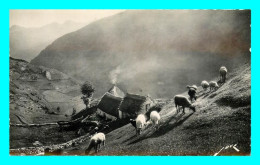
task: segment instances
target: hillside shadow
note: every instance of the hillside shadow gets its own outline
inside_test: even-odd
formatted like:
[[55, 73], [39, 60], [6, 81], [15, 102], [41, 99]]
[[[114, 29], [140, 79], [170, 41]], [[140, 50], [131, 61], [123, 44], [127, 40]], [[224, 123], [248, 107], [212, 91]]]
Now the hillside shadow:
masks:
[[136, 134], [127, 139], [122, 142], [124, 143], [135, 138], [136, 136], [137, 138]]
[[202, 96], [201, 94], [202, 99], [203, 99], [210, 95], [211, 92], [209, 90], [208, 92], [203, 94]]
[[220, 80], [217, 81], [217, 82], [219, 86], [220, 87], [216, 89], [211, 91], [208, 89], [206, 90], [208, 91], [203, 91], [203, 90], [198, 93], [197, 98], [201, 98], [200, 97], [203, 99], [209, 96], [209, 98], [212, 98], [216, 96], [218, 94], [214, 93], [216, 92], [226, 83], [220, 82]]
[[198, 93], [197, 98], [199, 98], [203, 99], [211, 95], [211, 94], [215, 94], [213, 93], [217, 91], [217, 89], [212, 91], [209, 90], [209, 89], [206, 91], [202, 91]]
[[[182, 124], [189, 118], [194, 114], [192, 113], [182, 118], [185, 114], [181, 114], [181, 115], [177, 117], [176, 118], [177, 114], [171, 117], [162, 124], [161, 124], [157, 130], [151, 133], [151, 129], [149, 129], [140, 137], [132, 142], [128, 143], [128, 145], [130, 145], [141, 141], [150, 138], [155, 138], [163, 135], [170, 131], [176, 127], [181, 125]], [[175, 120], [175, 121], [172, 120], [176, 119]]]
[[227, 81], [227, 79], [225, 82], [221, 82], [221, 80], [218, 80], [217, 82], [219, 86], [219, 88], [224, 85]]
[[220, 89], [222, 85], [219, 85], [219, 88], [215, 89], [216, 90], [208, 91], [208, 92], [201, 95], [200, 97], [202, 97], [202, 99], [206, 98], [207, 97], [212, 98], [216, 96], [218, 94], [216, 92]]

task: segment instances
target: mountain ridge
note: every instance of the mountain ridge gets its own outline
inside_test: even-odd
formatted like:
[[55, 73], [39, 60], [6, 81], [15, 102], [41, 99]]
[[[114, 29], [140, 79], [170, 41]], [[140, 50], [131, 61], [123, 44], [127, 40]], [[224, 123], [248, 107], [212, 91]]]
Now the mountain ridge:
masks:
[[29, 61], [39, 54], [42, 49], [43, 49], [53, 41], [57, 38], [69, 32], [71, 32], [80, 28], [85, 25], [82, 23], [78, 23], [70, 21], [67, 21], [63, 23], [58, 23], [54, 22], [43, 26], [37, 27], [25, 27], [18, 25], [12, 25], [9, 29], [10, 56], [16, 58], [21, 58], [25, 60]]
[[[231, 70], [243, 63], [244, 59], [250, 59], [250, 11], [214, 11], [194, 11], [148, 10], [131, 10], [94, 22], [74, 32], [64, 35], [56, 40], [31, 61], [31, 63], [57, 69], [81, 81], [91, 80], [97, 88], [95, 95], [100, 96], [105, 92], [104, 89], [110, 88], [111, 84], [116, 83], [124, 90], [139, 91], [143, 91], [143, 94], [150, 94], [155, 97], [172, 97], [171, 90], [173, 94], [180, 92], [183, 85], [180, 81], [184, 81], [188, 83], [200, 83], [201, 79], [207, 79], [212, 74], [216, 72], [213, 68], [218, 68], [222, 65], [226, 65]], [[204, 69], [208, 71], [204, 77], [200, 76]], [[171, 84], [179, 84], [170, 90], [168, 90]], [[185, 80], [177, 80], [181, 77]], [[118, 80], [115, 83], [113, 78]], [[152, 91], [156, 88], [159, 91]], [[161, 79], [166, 80], [161, 83]]]

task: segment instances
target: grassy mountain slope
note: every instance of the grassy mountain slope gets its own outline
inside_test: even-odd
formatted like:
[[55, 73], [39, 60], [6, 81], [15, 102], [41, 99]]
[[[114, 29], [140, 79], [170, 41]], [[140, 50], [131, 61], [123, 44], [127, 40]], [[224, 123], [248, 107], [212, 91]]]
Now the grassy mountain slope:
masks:
[[[80, 98], [80, 86], [76, 81], [64, 74], [54, 69], [50, 69], [48, 68], [35, 66], [23, 60], [10, 58], [10, 107], [9, 111], [10, 115], [10, 124], [33, 124], [54, 123], [61, 120], [69, 120], [74, 108], [79, 112], [81, 110], [85, 107], [82, 100]], [[59, 130], [57, 126], [28, 128], [22, 127], [10, 126], [10, 147], [13, 148], [28, 146], [32, 146], [32, 143], [39, 140], [44, 144], [57, 143], [61, 141], [67, 141], [75, 137], [75, 133], [71, 132], [67, 133], [68, 135], [58, 132]], [[52, 76], [50, 81], [46, 76], [46, 71], [49, 71]], [[59, 105], [60, 111], [56, 110]], [[68, 115], [68, 118], [64, 115]]]
[[250, 58], [250, 11], [244, 10], [229, 10], [225, 11], [211, 10], [195, 10], [191, 11], [181, 10], [130, 10], [125, 12], [93, 22], [77, 31], [64, 35], [56, 40], [31, 61], [33, 64], [40, 65], [59, 70], [82, 81], [88, 80], [92, 81], [97, 90], [94, 96], [102, 96], [106, 89], [110, 88], [111, 83], [117, 83], [123, 90], [133, 92], [140, 91], [144, 94], [148, 93], [155, 98], [169, 97], [183, 91], [183, 82], [200, 84], [201, 79], [208, 79], [219, 71], [214, 68], [218, 68], [222, 65], [227, 66], [230, 71], [239, 66], [244, 60], [244, 58]]
[[[214, 92], [204, 92], [200, 86], [198, 89], [198, 100], [194, 103], [196, 106], [196, 112], [194, 113], [186, 108], [186, 115], [176, 114], [176, 109], [173, 100], [169, 100], [160, 113], [162, 117], [159, 126], [157, 130], [149, 126], [142, 132], [140, 136], [136, 137], [134, 127], [130, 124], [126, 125], [111, 132], [106, 135], [106, 145], [98, 155], [213, 155], [219, 151], [224, 147], [231, 145], [235, 145], [240, 150], [238, 152], [232, 148], [227, 149], [220, 152], [219, 155], [250, 155], [251, 151], [251, 68], [250, 64], [245, 64], [235, 71], [228, 74], [227, 82]], [[88, 142], [82, 145], [68, 149], [66, 152], [71, 153], [84, 154], [84, 149], [88, 146]], [[184, 95], [188, 95], [185, 91]]]

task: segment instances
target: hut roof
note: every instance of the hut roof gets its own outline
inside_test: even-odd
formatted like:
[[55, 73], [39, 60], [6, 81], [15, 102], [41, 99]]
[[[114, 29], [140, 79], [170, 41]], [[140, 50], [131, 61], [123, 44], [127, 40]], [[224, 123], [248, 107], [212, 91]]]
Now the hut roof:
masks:
[[127, 93], [121, 104], [119, 108], [120, 111], [130, 113], [137, 113], [143, 110], [143, 103], [148, 99], [146, 98], [148, 97], [134, 94], [131, 94]]
[[133, 94], [127, 93], [126, 96], [126, 98], [130, 98], [136, 100], [141, 100], [145, 101], [147, 97], [148, 96], [137, 95], [139, 94]]
[[123, 98], [125, 95], [123, 91], [116, 86], [115, 85], [107, 91], [109, 92], [109, 93], [117, 97], [119, 97]]
[[122, 98], [118, 97], [115, 96], [110, 93], [107, 92], [101, 99], [101, 100], [98, 105], [98, 108], [104, 112], [108, 114], [113, 116], [118, 117], [118, 108], [122, 100]]

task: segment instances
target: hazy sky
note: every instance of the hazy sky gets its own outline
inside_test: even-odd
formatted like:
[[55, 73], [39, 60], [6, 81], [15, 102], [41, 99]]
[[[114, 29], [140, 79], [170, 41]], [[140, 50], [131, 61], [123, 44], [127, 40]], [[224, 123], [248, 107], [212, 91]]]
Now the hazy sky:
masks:
[[86, 23], [86, 24], [101, 18], [113, 15], [120, 12], [125, 11], [123, 10], [10, 10], [10, 26], [14, 25], [18, 25], [26, 27], [37, 27], [41, 26], [55, 22], [60, 23], [62, 23], [68, 20], [74, 21], [77, 22]]

